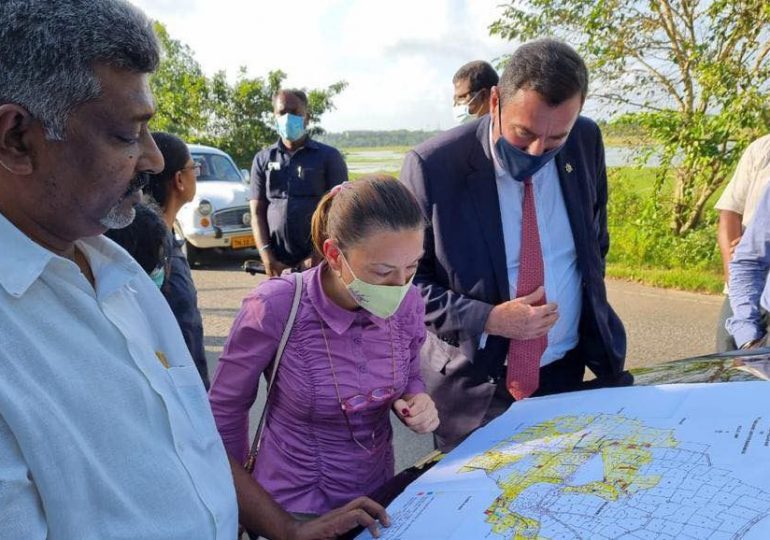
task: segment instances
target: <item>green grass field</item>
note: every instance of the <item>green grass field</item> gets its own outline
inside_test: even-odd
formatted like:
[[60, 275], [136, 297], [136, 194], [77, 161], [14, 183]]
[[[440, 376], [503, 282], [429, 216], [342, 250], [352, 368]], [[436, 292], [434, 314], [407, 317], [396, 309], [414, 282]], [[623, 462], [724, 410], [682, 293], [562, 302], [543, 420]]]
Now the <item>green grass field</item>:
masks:
[[409, 151], [412, 147], [406, 146], [378, 146], [376, 147], [343, 147], [338, 149], [345, 155], [353, 155], [364, 152], [391, 152], [404, 154]]
[[722, 275], [711, 271], [692, 269], [664, 269], [652, 267], [634, 267], [620, 263], [607, 262], [606, 277], [636, 282], [655, 287], [672, 289], [709, 294], [721, 294], [724, 286]]

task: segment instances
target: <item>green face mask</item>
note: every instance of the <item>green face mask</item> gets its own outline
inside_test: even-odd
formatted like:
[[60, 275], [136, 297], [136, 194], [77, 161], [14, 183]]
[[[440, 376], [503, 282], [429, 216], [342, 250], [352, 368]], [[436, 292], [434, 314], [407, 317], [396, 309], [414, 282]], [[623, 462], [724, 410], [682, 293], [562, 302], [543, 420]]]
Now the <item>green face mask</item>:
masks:
[[165, 279], [165, 269], [163, 266], [159, 266], [152, 271], [149, 276], [156, 286], [160, 289]]
[[376, 285], [365, 282], [357, 278], [350, 267], [343, 254], [341, 254], [343, 261], [354, 278], [350, 284], [345, 284], [349, 293], [359, 306], [376, 316], [385, 319], [390, 318], [398, 309], [408, 291], [411, 286], [414, 276], [404, 285], [400, 286], [386, 285]]

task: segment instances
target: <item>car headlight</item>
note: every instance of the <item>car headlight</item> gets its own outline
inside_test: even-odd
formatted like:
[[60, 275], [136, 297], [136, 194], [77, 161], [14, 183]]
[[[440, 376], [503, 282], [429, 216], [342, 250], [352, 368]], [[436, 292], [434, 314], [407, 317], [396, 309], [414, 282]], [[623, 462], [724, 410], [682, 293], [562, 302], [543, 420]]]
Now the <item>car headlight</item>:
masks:
[[213, 210], [213, 208], [210, 202], [206, 200], [201, 200], [199, 204], [197, 209], [198, 213], [202, 216], [207, 216], [211, 214]]

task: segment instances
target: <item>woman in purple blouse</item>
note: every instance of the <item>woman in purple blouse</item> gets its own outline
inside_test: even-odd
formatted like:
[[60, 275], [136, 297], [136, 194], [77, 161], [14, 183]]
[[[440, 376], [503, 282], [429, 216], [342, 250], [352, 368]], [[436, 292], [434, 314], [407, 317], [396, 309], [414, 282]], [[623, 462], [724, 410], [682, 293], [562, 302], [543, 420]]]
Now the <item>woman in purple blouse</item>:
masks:
[[[419, 350], [425, 339], [424, 302], [411, 282], [423, 251], [423, 219], [417, 202], [404, 186], [391, 177], [372, 176], [338, 186], [322, 199], [312, 218], [313, 243], [325, 259], [319, 266], [303, 272], [303, 291], [297, 315], [268, 403], [268, 413], [253, 476], [287, 510], [296, 514], [320, 515], [374, 489], [394, 475], [392, 436], [389, 414], [391, 408], [405, 424], [417, 433], [432, 432], [438, 425], [438, 415], [419, 375]], [[243, 462], [248, 452], [248, 412], [255, 399], [260, 376], [272, 362], [290, 310], [295, 286], [292, 278], [277, 278], [261, 283], [244, 301], [216, 370], [209, 396], [216, 423], [228, 453]]]

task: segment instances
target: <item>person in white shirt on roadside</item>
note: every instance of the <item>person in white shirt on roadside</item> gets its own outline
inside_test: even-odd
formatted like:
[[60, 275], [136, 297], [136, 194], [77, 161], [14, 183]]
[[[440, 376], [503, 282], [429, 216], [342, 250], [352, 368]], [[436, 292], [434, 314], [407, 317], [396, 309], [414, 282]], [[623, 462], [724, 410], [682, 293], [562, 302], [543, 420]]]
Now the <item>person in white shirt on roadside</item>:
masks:
[[729, 267], [736, 247], [740, 241], [744, 232], [752, 220], [756, 209], [770, 179], [770, 135], [765, 135], [752, 142], [743, 153], [734, 174], [715, 206], [719, 213], [717, 236], [723, 263], [725, 282], [725, 298], [717, 321], [716, 344], [716, 352], [727, 352], [738, 348], [733, 338], [726, 329], [726, 321], [733, 315], [727, 284], [729, 280]]

